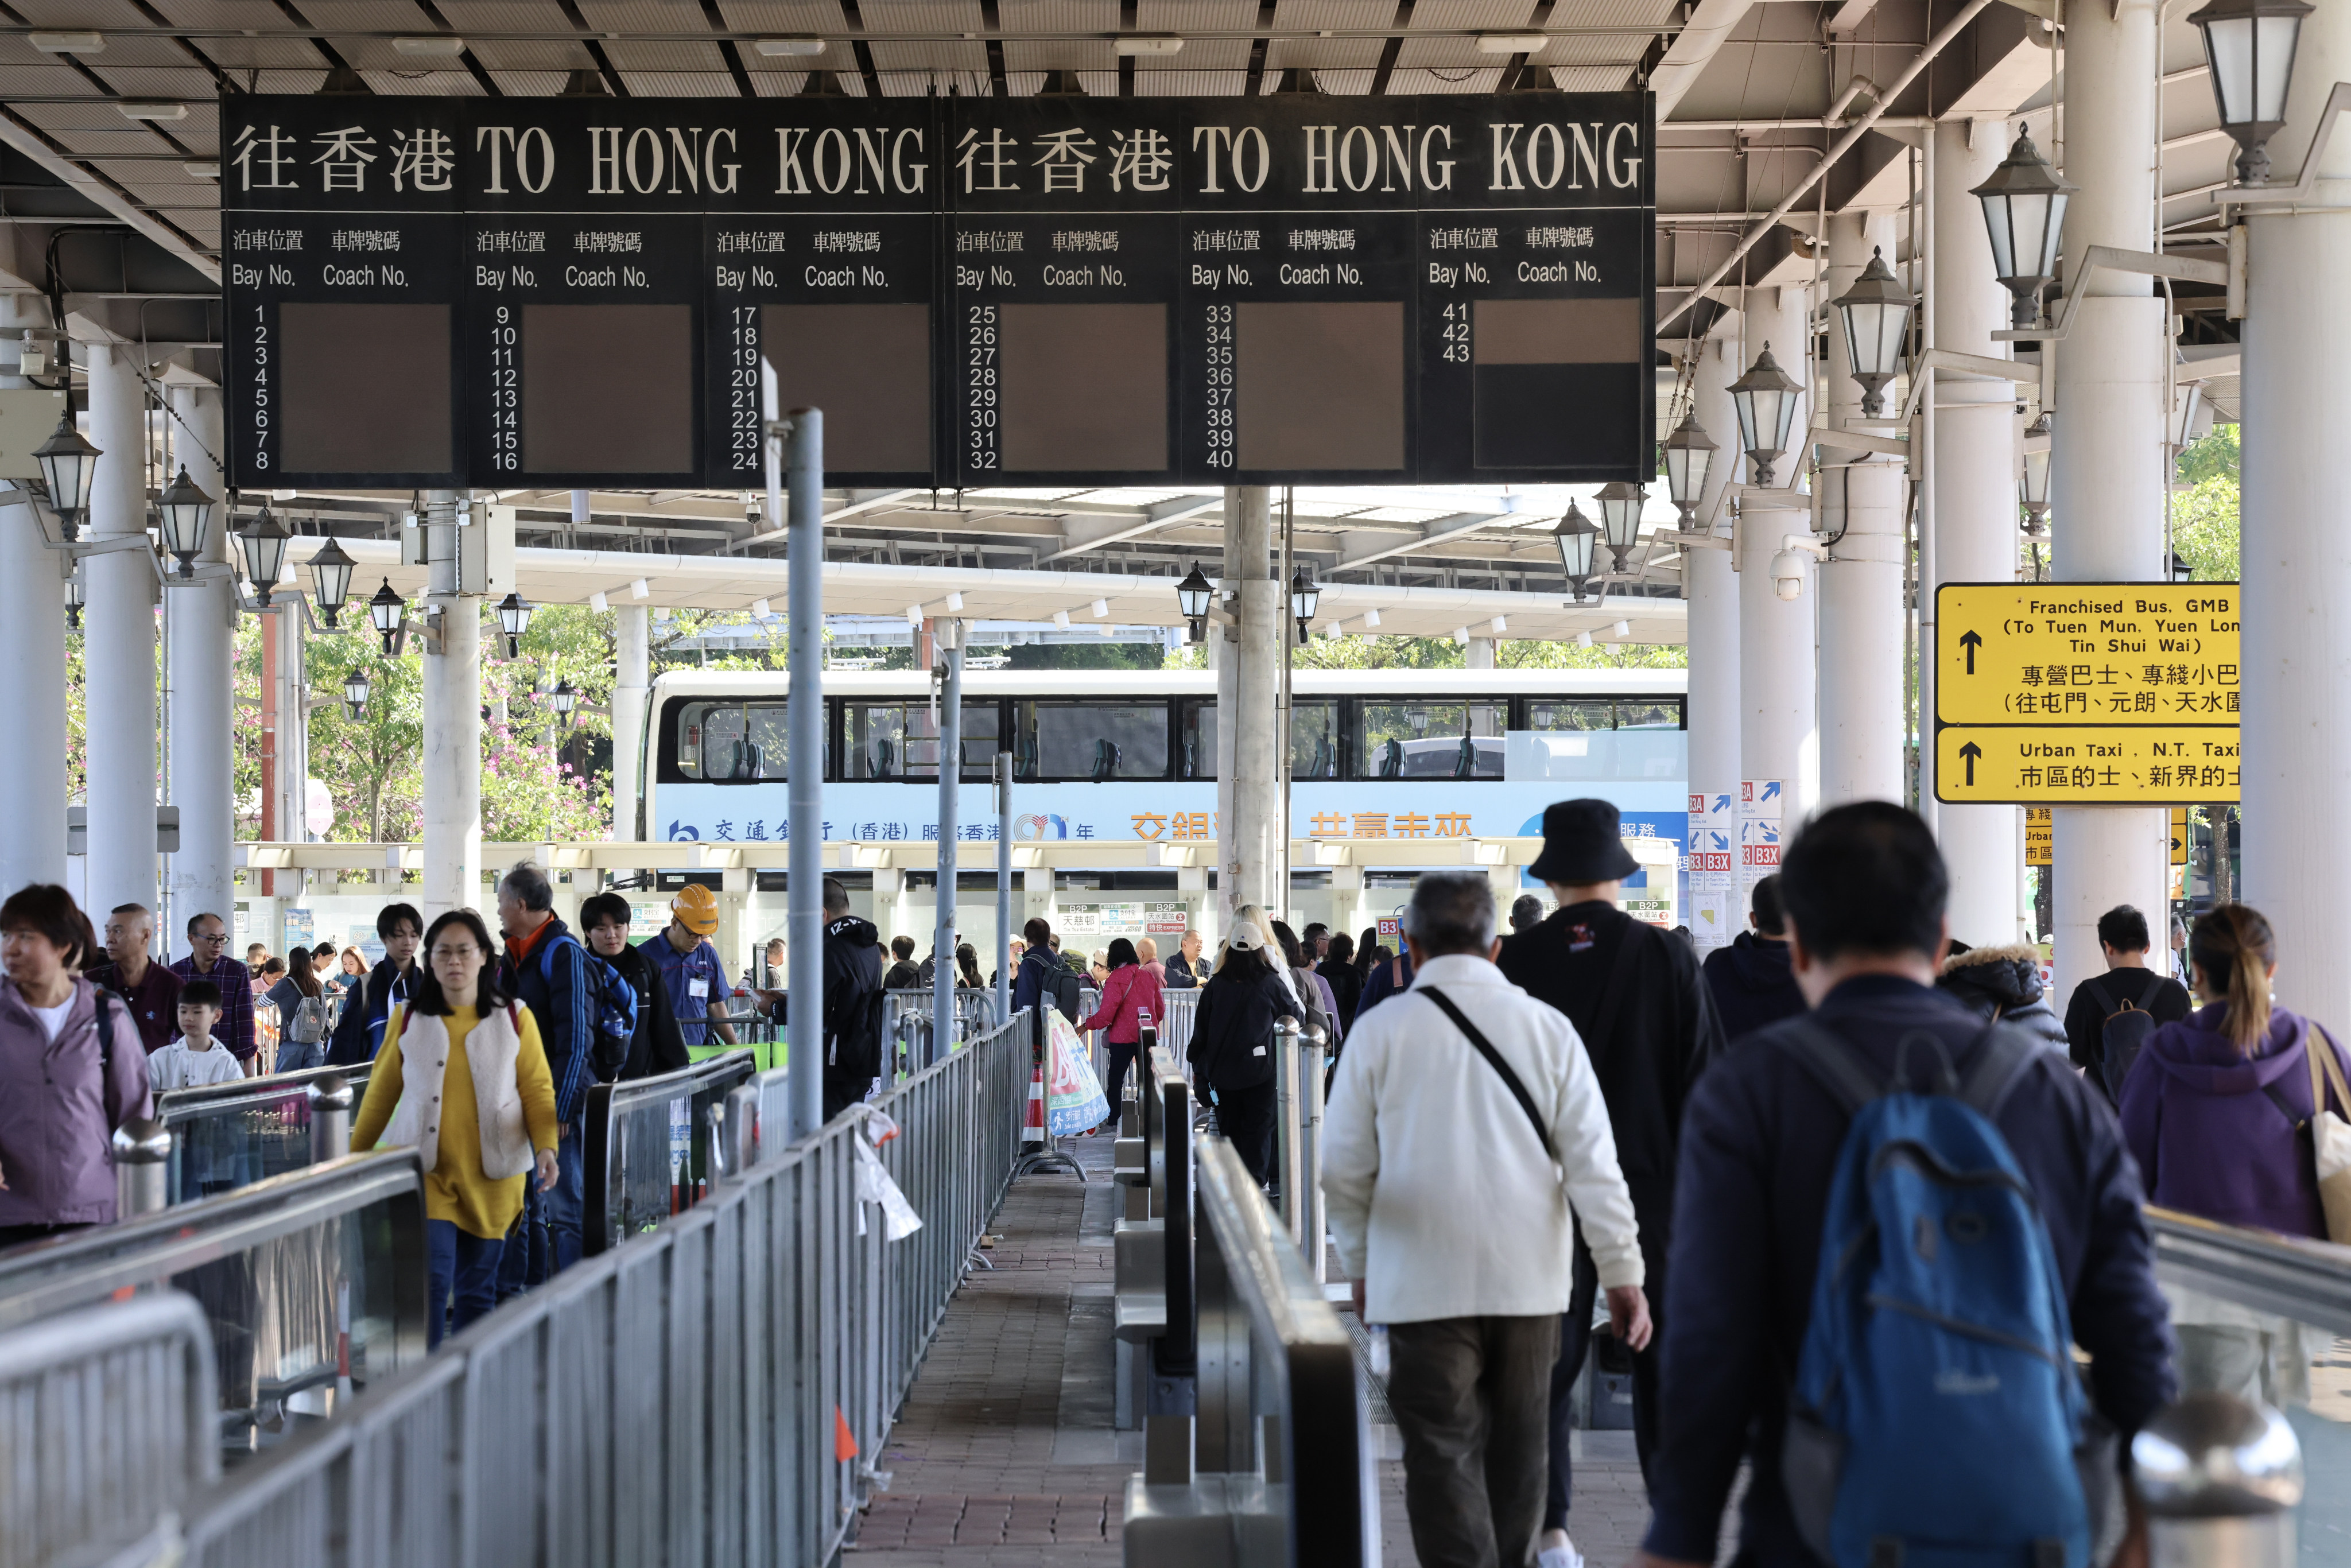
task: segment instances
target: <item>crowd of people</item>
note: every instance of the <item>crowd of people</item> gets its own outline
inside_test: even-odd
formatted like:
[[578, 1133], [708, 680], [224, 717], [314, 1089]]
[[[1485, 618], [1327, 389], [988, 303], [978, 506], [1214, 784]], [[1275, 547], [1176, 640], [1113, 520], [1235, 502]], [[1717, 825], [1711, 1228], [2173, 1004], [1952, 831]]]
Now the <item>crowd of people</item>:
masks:
[[[2054, 1009], [2034, 946], [1958, 942], [1944, 922], [1949, 877], [1928, 828], [1898, 806], [1866, 802], [1822, 812], [1751, 892], [1748, 931], [1700, 964], [1688, 944], [1622, 911], [1623, 881], [1635, 872], [1604, 802], [1564, 801], [1547, 810], [1535, 866], [1556, 907], [1522, 898], [1502, 925], [1484, 873], [1424, 872], [1406, 911], [1403, 948], [1368, 971], [1332, 1082], [1322, 1139], [1329, 1229], [1364, 1322], [1384, 1328], [1414, 1545], [1423, 1568], [1575, 1568], [1570, 1396], [1595, 1332], [1630, 1356], [1634, 1439], [1651, 1507], [1643, 1568], [1711, 1563], [1740, 1479], [1737, 1561], [1767, 1564], [1845, 1561], [1853, 1541], [1873, 1563], [2004, 1541], [2019, 1561], [2105, 1561], [2116, 1531], [2143, 1542], [2144, 1520], [2120, 1483], [2130, 1435], [2186, 1385], [2273, 1399], [2294, 1385], [2294, 1350], [2239, 1313], [2175, 1309], [2156, 1284], [2144, 1202], [2297, 1237], [2331, 1237], [2308, 1130], [2322, 1110], [2351, 1119], [2351, 1061], [2320, 1025], [2272, 1003], [2276, 936], [2256, 910], [2224, 904], [2173, 934], [2189, 982], [2174, 977], [2139, 910], [2117, 907], [2097, 925], [2105, 969]], [[1193, 1051], [1245, 1160], [1259, 1137], [1252, 1061], [1196, 1042]], [[1270, 963], [1234, 984], [1235, 1040], [1264, 1033], [1294, 1002]]]

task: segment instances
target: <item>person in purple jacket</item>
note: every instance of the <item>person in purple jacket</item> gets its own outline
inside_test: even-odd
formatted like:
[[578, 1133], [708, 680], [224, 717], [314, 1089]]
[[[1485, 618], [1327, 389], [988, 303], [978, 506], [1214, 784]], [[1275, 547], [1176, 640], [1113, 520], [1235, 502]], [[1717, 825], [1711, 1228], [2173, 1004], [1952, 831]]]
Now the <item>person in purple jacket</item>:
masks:
[[2154, 1031], [2121, 1085], [2120, 1117], [2127, 1148], [2139, 1166], [2150, 1203], [2228, 1224], [2325, 1239], [2326, 1232], [2312, 1158], [2298, 1128], [2314, 1113], [2307, 1051], [2319, 1044], [2351, 1072], [2340, 1047], [2314, 1021], [2271, 1003], [2270, 984], [2276, 968], [2273, 929], [2261, 913], [2242, 904], [2223, 904], [2197, 920], [2189, 946], [2195, 992], [2209, 1005]]

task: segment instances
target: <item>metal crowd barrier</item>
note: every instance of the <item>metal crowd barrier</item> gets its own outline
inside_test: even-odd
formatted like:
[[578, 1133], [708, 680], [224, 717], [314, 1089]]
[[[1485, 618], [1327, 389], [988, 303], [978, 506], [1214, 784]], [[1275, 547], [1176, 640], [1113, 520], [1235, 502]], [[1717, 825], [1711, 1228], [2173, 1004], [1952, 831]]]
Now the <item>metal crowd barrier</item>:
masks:
[[[1027, 1083], [1027, 1019], [1017, 1018], [796, 1145], [749, 1139], [758, 1160], [673, 1222], [589, 1260], [445, 1342], [437, 1355], [195, 1500], [170, 1546], [190, 1568], [301, 1563], [304, 1568], [503, 1568], [513, 1563], [698, 1563], [709, 1568], [795, 1568], [831, 1562], [851, 1531], [897, 1408], [1013, 1166]], [[862, 1204], [858, 1171], [870, 1156], [890, 1173], [924, 1227], [891, 1243], [878, 1210]], [[888, 1113], [904, 1132], [866, 1154], [871, 1109]], [[159, 1555], [152, 1544], [109, 1560], [106, 1568], [147, 1568]], [[756, 1082], [737, 1100], [771, 1103], [769, 1085]]]
[[1315, 1568], [1371, 1568], [1380, 1561], [1379, 1500], [1366, 1391], [1347, 1330], [1233, 1148], [1211, 1136], [1196, 1145], [1195, 1416], [1155, 1418], [1147, 1431], [1145, 1469], [1130, 1479], [1125, 1499], [1123, 1561], [1139, 1568], [1277, 1563]]
[[357, 1389], [424, 1359], [426, 1344], [426, 1257], [422, 1166], [415, 1150], [398, 1149], [339, 1159], [189, 1205], [0, 1251], [0, 1331], [83, 1312], [127, 1295], [176, 1289], [195, 1300], [204, 1314], [217, 1393], [219, 1442], [230, 1452], [271, 1448], [304, 1418], [329, 1416]]
[[351, 1117], [364, 1093], [371, 1065], [322, 1067], [170, 1092], [157, 1099], [154, 1114], [172, 1138], [162, 1199], [165, 1206], [189, 1203], [347, 1154]]
[[582, 1245], [586, 1254], [602, 1253], [632, 1234], [652, 1229], [705, 1199], [724, 1166], [725, 1124], [729, 1094], [757, 1073], [756, 1052], [741, 1048], [666, 1074], [590, 1086], [584, 1109]]
[[0, 1568], [39, 1568], [134, 1533], [122, 1525], [184, 1508], [191, 1498], [217, 1482], [220, 1468], [212, 1340], [204, 1312], [191, 1297], [165, 1290], [0, 1333]]
[[1115, 1372], [1114, 1424], [1119, 1429], [1152, 1431], [1156, 1422], [1165, 1439], [1171, 1420], [1188, 1429], [1194, 1363], [1192, 1148], [1194, 1134], [1190, 1086], [1172, 1053], [1146, 1033], [1135, 1079], [1121, 1107], [1123, 1134], [1114, 1147], [1115, 1178], [1124, 1186], [1124, 1214], [1115, 1222], [1113, 1319]]

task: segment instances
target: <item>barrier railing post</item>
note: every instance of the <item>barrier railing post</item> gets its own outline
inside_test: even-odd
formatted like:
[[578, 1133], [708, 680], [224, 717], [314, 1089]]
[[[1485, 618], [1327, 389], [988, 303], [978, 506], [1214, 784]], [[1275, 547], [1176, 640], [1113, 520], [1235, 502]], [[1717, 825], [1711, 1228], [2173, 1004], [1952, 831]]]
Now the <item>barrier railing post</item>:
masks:
[[2302, 1451], [2294, 1430], [2278, 1410], [2227, 1393], [2208, 1390], [2188, 1394], [2155, 1416], [2134, 1437], [2131, 1451], [2133, 1479], [2148, 1517], [2150, 1561], [2181, 1568], [2290, 1568], [2298, 1556], [2294, 1510], [2304, 1493]]
[[730, 1089], [725, 1103], [724, 1121], [726, 1173], [736, 1177], [748, 1173], [758, 1160], [759, 1138], [758, 1121], [759, 1090], [749, 1082]]
[[350, 1153], [350, 1129], [355, 1096], [348, 1081], [337, 1073], [313, 1081], [305, 1087], [309, 1106], [310, 1163], [317, 1164], [345, 1155]]
[[1278, 1211], [1294, 1241], [1302, 1236], [1300, 1202], [1301, 1184], [1300, 1112], [1297, 1075], [1300, 1058], [1298, 1023], [1286, 1018], [1275, 1021], [1275, 1078], [1277, 1092], [1276, 1169], [1280, 1188]]
[[1301, 1123], [1300, 1195], [1299, 1205], [1301, 1241], [1310, 1272], [1318, 1283], [1325, 1279], [1327, 1249], [1324, 1239], [1323, 1200], [1320, 1186], [1322, 1163], [1321, 1135], [1323, 1113], [1324, 1038], [1322, 1029], [1311, 1026], [1301, 1031], [1299, 1061]]
[[172, 1138], [169, 1130], [162, 1122], [140, 1117], [126, 1123], [114, 1133], [111, 1145], [118, 1182], [118, 1219], [157, 1212], [168, 1206], [168, 1176]]

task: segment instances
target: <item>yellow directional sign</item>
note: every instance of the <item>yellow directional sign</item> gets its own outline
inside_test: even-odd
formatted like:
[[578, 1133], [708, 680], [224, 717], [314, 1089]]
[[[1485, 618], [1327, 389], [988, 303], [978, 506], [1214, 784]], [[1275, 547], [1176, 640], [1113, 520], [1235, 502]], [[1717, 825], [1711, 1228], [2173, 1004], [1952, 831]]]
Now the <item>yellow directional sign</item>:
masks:
[[2239, 798], [2239, 739], [2235, 729], [2217, 727], [2072, 729], [1944, 726], [1937, 732], [1936, 793], [1938, 800], [1953, 803], [2151, 804], [2182, 800], [2233, 801]]
[[2188, 851], [2190, 836], [2188, 807], [2177, 806], [2171, 810], [2170, 837], [2170, 863], [2176, 866], [2187, 865], [2189, 858]]
[[2239, 590], [2232, 583], [1952, 583], [1937, 591], [1936, 716], [1943, 724], [2064, 726], [2235, 725], [2240, 690]]
[[[2025, 810], [2027, 867], [2048, 866], [2053, 863], [2053, 828], [2050, 809], [2045, 807], [2030, 807]], [[2176, 806], [2171, 810], [2170, 841], [2170, 864], [2182, 867], [2188, 863], [2188, 848], [2190, 839], [2188, 806]]]

